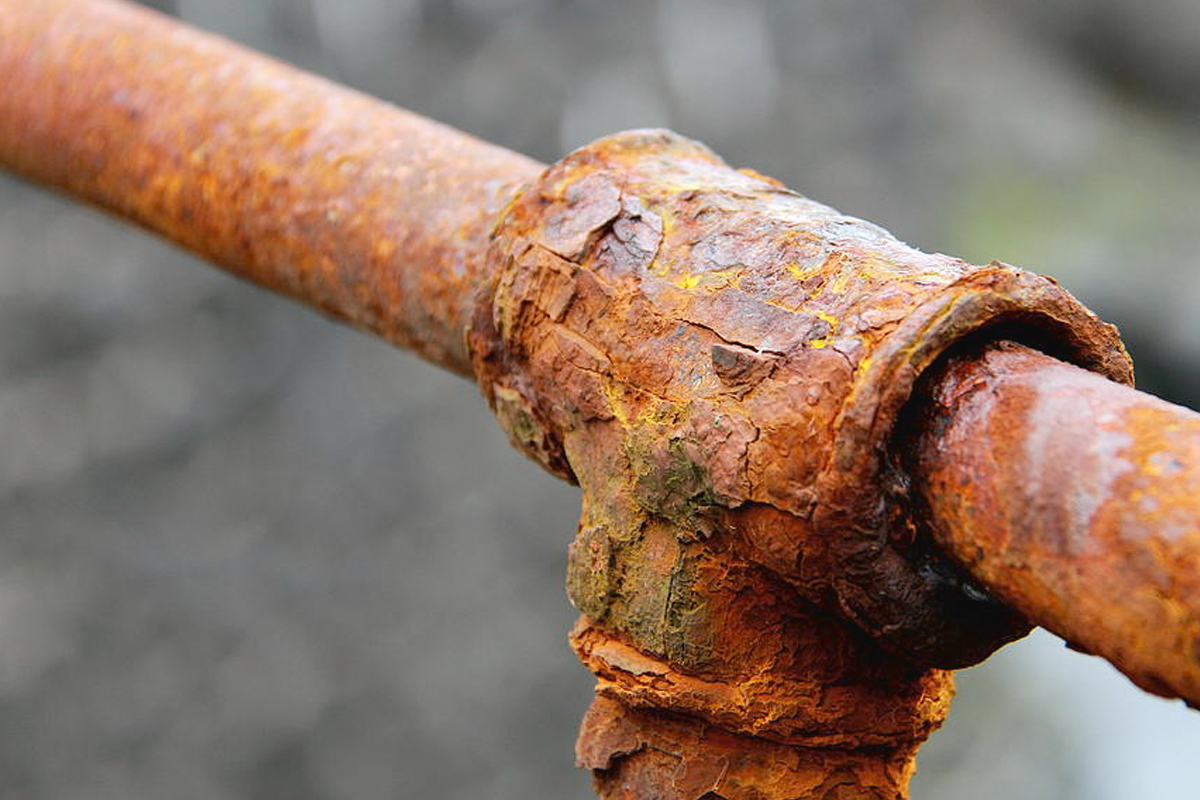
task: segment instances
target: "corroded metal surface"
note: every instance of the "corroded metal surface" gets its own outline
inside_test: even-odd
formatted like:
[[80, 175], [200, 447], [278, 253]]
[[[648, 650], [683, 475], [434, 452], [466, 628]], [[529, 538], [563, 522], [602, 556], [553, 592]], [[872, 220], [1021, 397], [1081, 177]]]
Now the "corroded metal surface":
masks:
[[[978, 266], [906, 247], [875, 226], [837, 213], [759, 175], [731, 169], [703, 146], [664, 131], [642, 131], [602, 139], [557, 163], [513, 205], [497, 236], [509, 259], [473, 331], [477, 377], [515, 443], [556, 473], [580, 482], [586, 503], [571, 581], [575, 601], [591, 618], [613, 622], [663, 657], [704, 662], [709, 650], [682, 625], [614, 593], [650, 557], [643, 532], [656, 525], [664, 530], [663, 564], [704, 549], [716, 532], [731, 531], [752, 558], [813, 603], [854, 621], [884, 647], [912, 662], [949, 668], [978, 661], [1013, 633], [1012, 621], [939, 569], [931, 554], [914, 552], [902, 503], [890, 502], [884, 451], [888, 434], [917, 377], [951, 342], [982, 328], [1007, 326], [1117, 380], [1130, 381], [1129, 362], [1115, 334], [1054, 283], [1001, 263]], [[638, 601], [666, 609], [688, 600], [697, 579], [681, 571], [661, 586], [651, 569]]]
[[805, 797], [826, 800], [904, 800], [914, 768], [913, 755], [915, 744], [895, 749], [849, 750], [834, 748], [796, 748], [766, 740], [731, 734], [696, 719], [647, 710], [632, 709], [608, 698], [598, 697], [587, 713], [577, 750], [579, 764], [595, 771], [597, 793], [605, 800], [797, 800]]
[[144, 225], [248, 279], [291, 296], [463, 374], [470, 368], [462, 340], [477, 285], [494, 269], [487, 256], [490, 226], [517, 186], [537, 175], [537, 162], [182, 25], [148, 9], [123, 3], [80, 0], [1, 0], [0, 5], [0, 165], [39, 182], [59, 188]]
[[[902, 476], [885, 457], [891, 432], [918, 376], [960, 338], [987, 330], [1018, 336], [1123, 382], [1131, 379], [1128, 359], [1114, 332], [1049, 280], [1000, 264], [974, 265], [909, 249], [878, 228], [801, 197], [766, 177], [730, 168], [702, 146], [665, 131], [636, 131], [601, 139], [555, 164], [513, 203], [496, 234], [506, 265], [480, 307], [471, 338], [478, 380], [514, 443], [550, 470], [581, 485], [585, 509], [570, 557], [568, 592], [584, 616], [571, 637], [574, 648], [598, 678], [601, 698], [581, 733], [581, 762], [598, 770], [598, 787], [606, 797], [626, 797], [650, 780], [669, 783], [667, 752], [691, 752], [690, 745], [661, 743], [647, 732], [659, 720], [734, 737], [738, 747], [793, 748], [792, 758], [805, 763], [827, 749], [902, 765], [946, 713], [951, 692], [949, 668], [974, 663], [1029, 629], [1025, 619], [992, 600], [917, 535]], [[771, 789], [768, 771], [718, 797], [824, 797], [823, 776], [808, 774], [810, 793]], [[636, 720], [637, 736], [612, 737]]]
[[[1117, 336], [1053, 282], [1003, 264], [975, 265], [910, 249], [879, 229], [802, 197], [766, 177], [729, 167], [700, 145], [664, 131], [630, 132], [595, 142], [549, 168], [171, 22], [152, 12], [106, 0], [0, 1], [0, 163], [138, 222], [237, 272], [476, 379], [513, 441], [552, 472], [583, 488], [583, 515], [570, 557], [569, 592], [583, 615], [570, 641], [600, 684], [580, 737], [579, 756], [605, 797], [903, 797], [916, 748], [944, 718], [953, 690], [948, 669], [973, 663], [1029, 629], [1026, 619], [973, 583], [976, 576], [1014, 608], [1113, 660], [1147, 688], [1195, 699], [1195, 496], [1200, 445], [1171, 443], [1195, 427], [1114, 382], [1131, 382], [1130, 364]], [[922, 423], [928, 434], [903, 462], [892, 448], [919, 379], [964, 337], [1018, 340], [1094, 371], [1051, 372], [1006, 386], [994, 353], [980, 367], [954, 367]], [[1091, 408], [1098, 435], [1064, 410], [1074, 403]], [[1070, 451], [1070, 435], [1094, 444], [1092, 460]], [[923, 527], [928, 521], [959, 565], [942, 556]], [[957, 466], [938, 447], [945, 440], [967, 454]], [[1007, 459], [980, 467], [985, 441]], [[964, 486], [958, 468], [998, 478]], [[915, 503], [908, 484], [915, 472], [926, 476]], [[1105, 590], [1130, 597], [1127, 609], [1115, 609]], [[1074, 486], [1051, 502], [1038, 493]], [[1046, 516], [1027, 531], [1031, 506]]]
[[1200, 706], [1200, 414], [1113, 383], [1015, 344], [964, 353], [930, 381], [924, 415], [913, 428], [922, 434], [909, 442], [915, 486], [926, 501], [936, 540], [992, 592], [1081, 650], [1104, 656], [1145, 690]]

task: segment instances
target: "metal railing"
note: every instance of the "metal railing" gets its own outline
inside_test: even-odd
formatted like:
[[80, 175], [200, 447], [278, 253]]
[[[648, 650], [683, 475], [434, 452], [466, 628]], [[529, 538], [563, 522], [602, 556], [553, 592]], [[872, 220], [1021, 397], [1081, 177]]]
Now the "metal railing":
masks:
[[733, 170], [700, 145], [662, 131], [630, 132], [598, 141], [548, 167], [131, 6], [104, 0], [44, 0], [38, 3], [0, 2], [0, 164], [150, 228], [223, 267], [475, 379], [515, 444], [553, 473], [581, 485], [585, 502], [567, 583], [582, 616], [571, 643], [600, 683], [577, 750], [604, 797], [901, 796], [916, 749], [948, 711], [951, 669], [973, 664], [1036, 623], [1109, 660], [1147, 691], [1200, 703], [1200, 492], [1200, 416], [1130, 389], [1131, 369], [1117, 335], [1051, 282], [1002, 264], [977, 266], [912, 250], [873, 226], [800, 197], [756, 173]]

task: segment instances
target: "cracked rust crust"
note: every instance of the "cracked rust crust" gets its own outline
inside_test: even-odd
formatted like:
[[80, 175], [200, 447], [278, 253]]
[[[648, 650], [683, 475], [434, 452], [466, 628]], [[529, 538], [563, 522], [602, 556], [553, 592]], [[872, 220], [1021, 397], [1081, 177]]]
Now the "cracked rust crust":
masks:
[[[667, 710], [704, 719], [727, 731], [780, 743], [813, 748], [894, 748], [920, 744], [942, 723], [954, 694], [951, 672], [915, 669], [868, 646], [851, 631], [814, 609], [807, 614], [799, 607], [791, 610], [786, 627], [779, 630], [748, 628], [757, 619], [725, 619], [733, 631], [741, 631], [745, 648], [744, 677], [693, 674], [646, 654], [619, 637], [582, 618], [571, 633], [571, 643], [583, 662], [598, 678], [597, 694], [631, 707]], [[779, 594], [758, 596], [759, 602], [781, 603]]]
[[1144, 690], [1200, 705], [1200, 414], [1123, 387], [1020, 346], [1004, 343], [983, 350], [969, 349], [931, 376], [908, 445], [915, 488], [928, 505], [934, 537], [992, 592], [1083, 651], [1104, 656]]
[[576, 750], [579, 765], [593, 770], [595, 787], [602, 800], [863, 800], [904, 800], [914, 768], [913, 746], [855, 750], [797, 747], [730, 734], [685, 716], [626, 707], [600, 696], [586, 714]]
[[904, 482], [886, 468], [884, 452], [894, 422], [918, 375], [954, 341], [991, 326], [1121, 381], [1131, 380], [1129, 361], [1115, 333], [1050, 280], [996, 262], [982, 267], [908, 248], [874, 225], [835, 212], [753, 172], [732, 170], [705, 147], [665, 131], [635, 131], [603, 139], [564, 158], [513, 203], [495, 235], [506, 263], [490, 295], [482, 299], [472, 336], [477, 378], [514, 442], [556, 474], [579, 481], [585, 508], [571, 563], [571, 599], [595, 624], [619, 632], [644, 652], [699, 674], [735, 675], [744, 652], [728, 642], [707, 555], [715, 546], [763, 567], [813, 604], [851, 620], [886, 649], [919, 666], [956, 667], [975, 662], [1027, 628], [1024, 622], [977, 591], [963, 590], [960, 573], [915, 541], [903, 498]]
[[496, 272], [489, 258], [489, 233], [496, 217], [519, 185], [537, 176], [541, 164], [188, 27], [143, 7], [97, 0], [0, 0], [0, 164], [22, 175], [73, 194], [157, 232], [244, 278], [298, 299], [460, 373], [471, 371], [462, 336], [471, 316], [477, 286]]

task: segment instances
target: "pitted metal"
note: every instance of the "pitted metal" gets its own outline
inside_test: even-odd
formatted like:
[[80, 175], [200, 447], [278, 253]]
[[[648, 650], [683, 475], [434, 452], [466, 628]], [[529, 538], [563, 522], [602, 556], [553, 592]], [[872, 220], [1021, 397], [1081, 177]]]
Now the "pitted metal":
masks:
[[906, 510], [903, 480], [892, 473], [884, 455], [893, 425], [918, 376], [953, 342], [989, 329], [1033, 344], [1119, 381], [1131, 381], [1131, 366], [1114, 328], [1101, 322], [1053, 281], [1003, 264], [975, 265], [907, 247], [876, 226], [838, 213], [753, 172], [732, 169], [703, 146], [666, 131], [636, 131], [605, 138], [571, 154], [548, 170], [510, 206], [494, 237], [506, 265], [481, 304], [473, 333], [476, 375], [515, 443], [553, 472], [579, 481], [585, 496], [584, 520], [572, 565], [573, 600], [589, 616], [625, 633], [644, 649], [696, 669], [714, 657], [700, 637], [679, 627], [671, 608], [686, 609], [690, 623], [705, 617], [704, 602], [684, 592], [686, 560], [669, 562], [656, 577], [674, 586], [656, 617], [612, 589], [649, 569], [641, 549], [647, 524], [669, 524], [680, 542], [702, 540], [725, 528], [747, 542], [749, 556], [817, 605], [849, 618], [889, 651], [915, 664], [951, 668], [975, 662], [1027, 628], [1023, 620], [991, 601], [920, 544]]

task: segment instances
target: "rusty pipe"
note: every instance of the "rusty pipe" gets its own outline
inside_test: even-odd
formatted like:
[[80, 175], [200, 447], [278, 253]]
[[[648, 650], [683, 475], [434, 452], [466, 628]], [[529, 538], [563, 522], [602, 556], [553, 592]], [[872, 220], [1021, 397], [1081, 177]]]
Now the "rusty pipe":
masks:
[[[584, 518], [571, 556], [569, 591], [585, 616], [571, 640], [602, 685], [580, 741], [581, 762], [596, 769], [606, 798], [673, 786], [691, 796], [824, 797], [853, 784], [871, 797], [901, 797], [915, 749], [944, 716], [952, 687], [943, 667], [971, 663], [1025, 627], [913, 547], [902, 491], [883, 464], [883, 447], [918, 375], [963, 337], [1009, 324], [1116, 380], [1129, 380], [1128, 361], [1115, 333], [1052, 283], [1002, 264], [979, 266], [911, 250], [875, 227], [807, 200], [756, 174], [732, 169], [704, 147], [660, 131], [627, 134], [592, 143], [543, 173], [537, 163], [114, 0], [0, 1], [0, 164], [140, 223], [248, 279], [288, 294], [477, 380], [516, 444], [583, 488]], [[1183, 482], [1137, 483], [1150, 474], [1200, 470], [1200, 452], [1169, 441], [1188, 425], [1154, 413], [1156, 401], [1043, 360], [1026, 370], [999, 368], [991, 351], [930, 389], [908, 462], [934, 537], [975, 579], [1021, 612], [1115, 662], [1148, 689], [1194, 699], [1195, 505]], [[1093, 418], [1028, 417], [1020, 404], [1074, 384]], [[1183, 512], [1182, 533], [1144, 518]], [[967, 401], [981, 394], [1010, 399], [977, 411]]]
[[476, 287], [492, 273], [488, 239], [494, 219], [519, 186], [538, 174], [542, 166], [530, 159], [188, 27], [154, 11], [113, 0], [0, 0], [0, 165], [37, 182], [67, 192], [150, 229], [249, 280], [302, 301], [461, 374], [471, 374], [464, 339]]
[[[25, 177], [59, 188], [156, 231], [243, 277], [301, 300], [465, 375], [472, 365], [464, 339], [478, 292], [498, 270], [490, 238], [494, 222], [519, 188], [542, 170], [536, 162], [191, 29], [149, 10], [109, 0], [0, 1], [0, 163]], [[916, 454], [918, 484], [928, 500], [937, 538], [976, 577], [1027, 615], [1129, 669], [1140, 684], [1155, 691], [1175, 691], [1195, 702], [1195, 683], [1182, 671], [1196, 650], [1190, 616], [1168, 614], [1194, 594], [1185, 569], [1196, 562], [1194, 537], [1149, 536], [1147, 549], [1131, 549], [1120, 536], [1097, 537], [1091, 548], [1109, 547], [1110, 573], [1124, 561], [1172, 556], [1177, 566], [1163, 574], [1132, 570], [1121, 580], [1107, 573], [1096, 578], [1134, 593], [1158, 593], [1177, 646], [1143, 646], [1137, 616], [1124, 628], [1103, 627], [1102, 620], [1127, 610], [1094, 588], [1089, 606], [1058, 598], [1053, 579], [1074, 587], [1080, 583], [1069, 547], [1043, 562], [1044, 571], [1013, 569], [1002, 579], [997, 563], [1016, 556], [1011, 537], [993, 542], [992, 518], [972, 518], [952, 490], [957, 469], [967, 469], [972, 439], [953, 440], [965, 459], [956, 465], [939, 452], [948, 426], [933, 413]], [[1048, 521], [1064, 525], [1061, 501], [1052, 492], [1069, 484], [1050, 479], [1021, 487], [1029, 465], [997, 461], [994, 486], [1012, 486], [1013, 520], [1030, 508], [1047, 510]], [[1189, 513], [1193, 531], [1198, 509], [1181, 484], [1165, 482], [1156, 489], [1165, 513]], [[1114, 409], [1156, 402], [1094, 378], [1088, 396], [1097, 402], [1111, 395]], [[987, 378], [1000, 396], [1019, 391], [1006, 374]], [[1095, 432], [1079, 424], [1050, 431], [1063, 439], [1073, 429], [1079, 445]], [[980, 421], [954, 409], [954, 426]], [[1194, 449], [1184, 463], [1190, 476], [1200, 461]], [[1089, 474], [1110, 489], [1099, 461]], [[1164, 437], [1176, 429], [1146, 430], [1144, 435]], [[1044, 527], [1047, 543], [1063, 530]], [[1155, 659], [1177, 660], [1173, 673]], [[1145, 500], [1131, 492], [1119, 496], [1132, 503]], [[987, 543], [981, 560], [973, 542]], [[1142, 654], [1144, 662], [1129, 661], [1132, 650]], [[986, 549], [1007, 546], [990, 559]], [[705, 289], [685, 282], [678, 289]]]
[[928, 509], [927, 517], [937, 543], [990, 592], [1080, 650], [1105, 657], [1145, 690], [1200, 706], [1200, 414], [1118, 384], [1019, 345], [1002, 343], [951, 357], [937, 373], [928, 375], [916, 423], [906, 444], [914, 488]]

